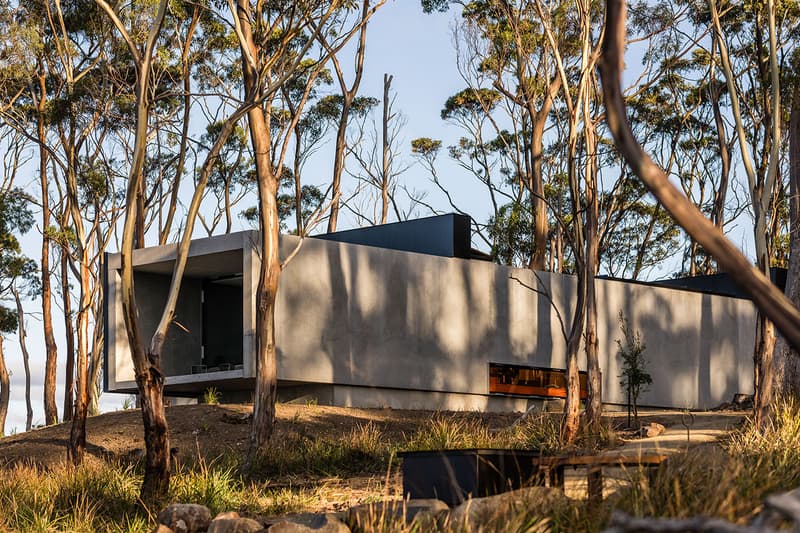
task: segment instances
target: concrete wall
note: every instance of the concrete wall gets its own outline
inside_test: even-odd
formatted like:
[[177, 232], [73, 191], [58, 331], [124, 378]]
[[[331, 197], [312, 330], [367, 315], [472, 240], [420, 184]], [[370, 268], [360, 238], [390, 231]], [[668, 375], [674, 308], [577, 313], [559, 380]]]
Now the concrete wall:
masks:
[[[486, 262], [433, 256], [306, 238], [298, 255], [283, 269], [277, 309], [278, 379], [294, 386], [336, 384], [332, 396], [337, 403], [385, 402], [394, 406], [430, 404], [430, 408], [458, 407], [491, 409], [501, 405], [522, 405], [521, 401], [488, 396], [488, 362], [499, 362], [565, 368], [566, 334], [571, 323], [576, 282], [574, 277], [502, 267]], [[641, 404], [672, 407], [708, 408], [730, 399], [735, 392], [752, 392], [752, 354], [755, 314], [751, 301], [610, 280], [598, 280], [599, 342], [605, 402], [624, 403], [624, 391], [619, 382], [620, 367], [615, 340], [622, 338], [617, 316], [621, 310], [633, 328], [641, 333], [654, 383], [641, 397]], [[242, 251], [242, 335], [243, 371], [224, 375], [239, 387], [254, 375], [255, 290], [257, 282], [258, 252], [254, 245], [254, 233], [246, 233], [198, 241], [197, 250], [237, 249]], [[120, 321], [110, 315], [108, 338], [117, 343], [109, 361], [119, 375], [129, 356], [119, 341]], [[296, 237], [283, 237], [281, 254], [286, 257], [298, 242]], [[195, 377], [167, 379], [186, 393]], [[199, 393], [210, 383], [224, 390], [226, 382], [213, 383], [204, 375]], [[109, 390], [133, 383], [110, 380]], [[419, 395], [426, 391], [441, 393], [436, 395]], [[145, 264], [147, 249], [139, 259]]]
[[[400, 252], [308, 239], [299, 254], [283, 271], [278, 308], [279, 377], [289, 380], [394, 389], [410, 389], [484, 395], [488, 390], [488, 361], [565, 368], [566, 345], [564, 332], [569, 330], [577, 281], [571, 276], [545, 273], [502, 267], [489, 263]], [[641, 398], [641, 403], [660, 406], [708, 408], [730, 399], [735, 392], [751, 392], [754, 307], [751, 301], [616, 281], [598, 280], [599, 323], [598, 332], [605, 402], [624, 403], [616, 341], [622, 337], [618, 321], [619, 310], [642, 335], [654, 384]]]

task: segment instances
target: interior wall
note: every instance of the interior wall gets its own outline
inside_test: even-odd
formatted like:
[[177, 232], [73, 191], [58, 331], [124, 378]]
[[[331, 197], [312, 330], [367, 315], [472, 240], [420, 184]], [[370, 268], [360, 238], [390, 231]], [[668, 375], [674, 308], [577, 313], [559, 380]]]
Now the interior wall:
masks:
[[241, 285], [232, 285], [215, 282], [205, 282], [203, 286], [204, 296], [204, 333], [203, 337], [204, 349], [204, 363], [208, 368], [217, 367], [224, 363], [238, 365], [243, 363], [243, 307], [242, 303], [243, 293]]
[[[174, 322], [169, 328], [162, 355], [162, 370], [166, 376], [191, 374], [191, 366], [201, 364], [202, 327], [201, 280], [186, 278], [182, 282], [175, 313]], [[134, 272], [134, 280], [136, 291], [136, 301], [143, 333], [149, 342], [157, 326], [168, 295], [171, 276], [141, 272]]]

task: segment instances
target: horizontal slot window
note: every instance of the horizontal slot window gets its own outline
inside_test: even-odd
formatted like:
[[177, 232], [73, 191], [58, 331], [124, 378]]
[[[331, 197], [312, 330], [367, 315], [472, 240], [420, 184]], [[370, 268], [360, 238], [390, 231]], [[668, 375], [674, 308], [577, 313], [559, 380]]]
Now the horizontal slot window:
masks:
[[[566, 398], [566, 370], [540, 367], [507, 364], [489, 363], [489, 393], [522, 396], [530, 396], [550, 398]], [[587, 396], [588, 384], [588, 373], [579, 371], [580, 398], [584, 400]]]

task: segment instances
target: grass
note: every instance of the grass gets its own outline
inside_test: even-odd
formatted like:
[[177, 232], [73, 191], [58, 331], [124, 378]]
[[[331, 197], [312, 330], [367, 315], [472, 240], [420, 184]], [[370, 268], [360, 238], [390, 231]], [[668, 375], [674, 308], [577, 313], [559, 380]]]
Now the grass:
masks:
[[[638, 472], [630, 472], [632, 481], [598, 506], [563, 498], [522, 505], [510, 505], [491, 514], [460, 523], [432, 521], [407, 523], [379, 513], [360, 526], [363, 531], [597, 531], [603, 528], [615, 508], [634, 516], [665, 517], [715, 516], [744, 525], [760, 510], [763, 499], [769, 494], [800, 487], [800, 403], [785, 402], [776, 409], [774, 426], [763, 434], [748, 423], [720, 443], [697, 448], [673, 457], [659, 469], [652, 485], [640, 481]], [[558, 416], [543, 413], [507, 429], [492, 430], [477, 417], [437, 415], [408, 437], [389, 439], [377, 424], [365, 424], [340, 437], [313, 438], [300, 432], [292, 433], [259, 459], [255, 475], [241, 477], [236, 456], [179, 465], [172, 479], [170, 500], [208, 505], [213, 514], [231, 509], [246, 515], [274, 516], [317, 509], [336, 501], [336, 488], [327, 487], [320, 477], [362, 475], [383, 480], [397, 451], [442, 448], [496, 447], [541, 449], [545, 454], [566, 451], [558, 438]], [[72, 468], [64, 466], [44, 470], [29, 466], [15, 466], [0, 470], [0, 531], [84, 531], [143, 532], [151, 530], [157, 509], [146, 509], [137, 499], [142, 474], [138, 466], [109, 463]], [[613, 434], [604, 428], [597, 434], [584, 436], [580, 446], [588, 449], [609, 444]], [[382, 498], [380, 482], [367, 493], [367, 501]]]

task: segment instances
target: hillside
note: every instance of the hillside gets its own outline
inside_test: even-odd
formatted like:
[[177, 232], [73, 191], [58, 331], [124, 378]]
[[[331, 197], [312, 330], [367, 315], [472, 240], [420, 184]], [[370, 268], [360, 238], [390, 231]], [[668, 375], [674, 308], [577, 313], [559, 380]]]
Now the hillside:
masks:
[[[277, 409], [276, 432], [273, 438], [279, 440], [301, 436], [313, 439], [320, 437], [338, 438], [361, 426], [371, 423], [388, 439], [394, 441], [407, 438], [435, 414], [429, 411], [405, 411], [386, 409], [359, 409], [312, 405], [294, 405], [278, 404]], [[178, 458], [182, 461], [193, 461], [199, 452], [207, 461], [232, 452], [241, 452], [246, 446], [249, 427], [248, 416], [252, 409], [248, 404], [172, 406], [166, 409], [170, 432], [171, 446], [178, 448]], [[113, 458], [133, 460], [144, 447], [140, 410], [131, 409], [98, 415], [87, 420], [87, 455], [88, 461]], [[66, 446], [70, 428], [69, 422], [0, 438], [0, 463], [31, 462], [46, 466], [63, 461], [66, 456]], [[510, 414], [451, 413], [447, 416], [457, 419], [480, 419], [492, 427], [500, 427], [508, 424], [516, 415]]]

